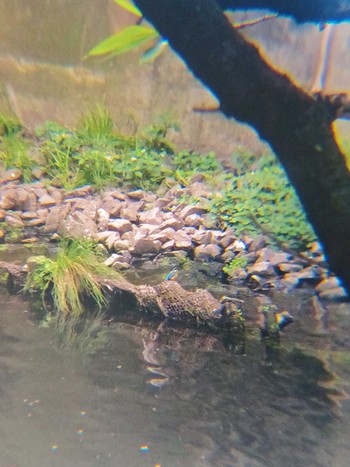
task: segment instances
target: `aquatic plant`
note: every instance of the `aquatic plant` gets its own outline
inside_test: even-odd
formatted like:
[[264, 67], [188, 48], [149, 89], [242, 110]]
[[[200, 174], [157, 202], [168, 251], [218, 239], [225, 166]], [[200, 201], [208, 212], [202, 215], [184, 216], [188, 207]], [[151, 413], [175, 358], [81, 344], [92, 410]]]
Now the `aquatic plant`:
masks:
[[311, 226], [307, 221], [301, 205], [293, 189], [282, 168], [272, 154], [265, 154], [259, 158], [250, 156], [249, 163], [245, 165], [238, 164], [237, 173], [224, 174], [224, 189], [211, 199], [209, 206], [210, 211], [217, 216], [223, 226], [233, 226], [238, 235], [245, 233], [251, 234], [266, 233], [296, 249], [304, 249], [306, 245], [316, 238]]
[[99, 275], [111, 275], [110, 269], [102, 263], [99, 262], [94, 251], [94, 246], [93, 242], [69, 239], [63, 239], [60, 244], [56, 257], [53, 259], [43, 256], [36, 257], [32, 260], [25, 287], [26, 291], [32, 290], [39, 291], [44, 301], [49, 293], [51, 294], [56, 311], [65, 317], [77, 318], [81, 316], [86, 309], [84, 305], [84, 299], [89, 298], [100, 310], [105, 304], [105, 298], [100, 284], [96, 277]]

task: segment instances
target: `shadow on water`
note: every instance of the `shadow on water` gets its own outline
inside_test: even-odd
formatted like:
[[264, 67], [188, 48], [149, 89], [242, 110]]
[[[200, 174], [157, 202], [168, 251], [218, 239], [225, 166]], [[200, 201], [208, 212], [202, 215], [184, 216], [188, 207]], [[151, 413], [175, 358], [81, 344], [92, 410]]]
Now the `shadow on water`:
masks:
[[346, 466], [350, 431], [349, 406], [344, 390], [350, 381], [349, 349], [336, 322], [346, 322], [347, 305], [334, 309], [328, 335], [313, 336], [303, 329], [301, 316], [298, 325], [284, 334], [281, 347], [266, 350], [254, 325], [249, 326], [244, 340], [233, 342], [228, 351], [226, 339], [199, 329], [187, 329], [164, 322], [155, 322], [144, 316], [127, 315], [102, 324], [94, 323], [88, 338], [69, 346], [62, 346], [54, 329], [40, 327], [27, 310], [27, 304], [14, 297], [3, 299], [1, 320], [0, 381], [1, 466], [124, 466], [218, 466]]

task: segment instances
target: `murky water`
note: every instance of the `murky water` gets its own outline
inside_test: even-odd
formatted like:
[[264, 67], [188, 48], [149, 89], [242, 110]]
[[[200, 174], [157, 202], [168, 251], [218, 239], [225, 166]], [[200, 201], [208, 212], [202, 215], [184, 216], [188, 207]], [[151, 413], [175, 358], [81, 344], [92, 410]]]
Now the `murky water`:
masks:
[[349, 305], [339, 305], [333, 309], [332, 316], [320, 333], [320, 327], [299, 299], [295, 301], [303, 313], [283, 337], [283, 347], [279, 353], [268, 354], [257, 338], [254, 325], [247, 335], [244, 352], [230, 352], [226, 351], [222, 342], [214, 336], [148, 323], [129, 324], [114, 322], [101, 328], [87, 344], [62, 346], [54, 329], [39, 326], [28, 309], [28, 304], [15, 297], [2, 297], [0, 319], [0, 467], [123, 466], [127, 467], [225, 466], [347, 466], [350, 453], [350, 405], [345, 396], [350, 380], [349, 327]]

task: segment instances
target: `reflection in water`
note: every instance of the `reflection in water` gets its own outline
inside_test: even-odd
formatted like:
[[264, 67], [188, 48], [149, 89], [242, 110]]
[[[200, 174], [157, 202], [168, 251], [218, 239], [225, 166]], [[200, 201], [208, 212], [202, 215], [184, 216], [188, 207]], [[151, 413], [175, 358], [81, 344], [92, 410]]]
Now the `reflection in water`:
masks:
[[[337, 388], [350, 380], [350, 374], [340, 354], [348, 358], [348, 353], [334, 344], [330, 337], [312, 341], [305, 335], [284, 336], [285, 347], [268, 357], [255, 329], [247, 333], [244, 355], [241, 344], [227, 352], [225, 344], [218, 336], [206, 334], [202, 331], [176, 328], [143, 320], [137, 324], [113, 323], [102, 328], [95, 338], [96, 347], [59, 347], [53, 329], [39, 327], [30, 320], [24, 303], [12, 299], [1, 313], [0, 390], [0, 408], [1, 466], [35, 467], [40, 466], [120, 466], [134, 467], [218, 466], [347, 466], [350, 420], [346, 403], [339, 404], [343, 393]], [[330, 367], [342, 371], [342, 379], [336, 381]], [[317, 354], [323, 354], [327, 359], [328, 368]], [[296, 341], [297, 337], [306, 344], [304, 350]]]

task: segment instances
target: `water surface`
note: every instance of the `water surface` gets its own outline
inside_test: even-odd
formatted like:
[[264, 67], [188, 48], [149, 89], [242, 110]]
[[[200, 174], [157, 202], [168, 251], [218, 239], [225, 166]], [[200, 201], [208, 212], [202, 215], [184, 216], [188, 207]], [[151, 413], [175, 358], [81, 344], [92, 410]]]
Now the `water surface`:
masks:
[[255, 325], [250, 327], [245, 341], [229, 352], [217, 336], [175, 328], [142, 320], [131, 324], [115, 321], [95, 332], [89, 342], [67, 346], [62, 344], [53, 328], [41, 327], [28, 310], [28, 304], [16, 297], [1, 298], [0, 333], [0, 463], [1, 467], [116, 466], [138, 467], [213, 466], [347, 466], [350, 453], [350, 406], [346, 397], [350, 376], [349, 332], [350, 328], [348, 305], [336, 305], [323, 331], [308, 310], [309, 300], [296, 299], [298, 320], [283, 336], [283, 345], [279, 352], [268, 352], [258, 340]]

